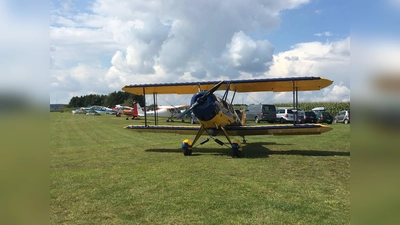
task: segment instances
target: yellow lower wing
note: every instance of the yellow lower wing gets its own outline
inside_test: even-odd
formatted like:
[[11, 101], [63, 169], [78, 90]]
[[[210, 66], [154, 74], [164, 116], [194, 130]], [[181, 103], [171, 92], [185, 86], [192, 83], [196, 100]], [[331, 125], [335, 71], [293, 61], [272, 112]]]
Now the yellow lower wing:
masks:
[[[298, 124], [296, 125], [285, 125], [253, 126], [226, 126], [225, 128], [228, 134], [234, 136], [262, 135], [299, 135], [320, 134], [332, 130], [332, 128], [321, 124]], [[127, 129], [138, 132], [168, 133], [187, 134], [191, 134], [195, 135], [201, 127], [191, 126], [144, 126], [130, 125], [125, 127]], [[219, 129], [216, 134], [224, 134]], [[205, 131], [203, 135], [208, 135]]]

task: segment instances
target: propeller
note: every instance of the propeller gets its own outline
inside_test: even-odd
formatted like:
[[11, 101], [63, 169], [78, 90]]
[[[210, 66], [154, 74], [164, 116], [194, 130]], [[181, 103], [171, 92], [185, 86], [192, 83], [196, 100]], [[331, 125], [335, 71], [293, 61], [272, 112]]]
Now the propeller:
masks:
[[194, 108], [198, 106], [199, 104], [203, 104], [205, 102], [209, 95], [213, 94], [223, 83], [224, 81], [222, 80], [213, 87], [208, 91], [207, 90], [206, 94], [198, 98], [195, 103], [191, 105], [191, 107], [182, 113], [179, 117], [180, 118], [181, 118], [187, 114], [192, 112]]

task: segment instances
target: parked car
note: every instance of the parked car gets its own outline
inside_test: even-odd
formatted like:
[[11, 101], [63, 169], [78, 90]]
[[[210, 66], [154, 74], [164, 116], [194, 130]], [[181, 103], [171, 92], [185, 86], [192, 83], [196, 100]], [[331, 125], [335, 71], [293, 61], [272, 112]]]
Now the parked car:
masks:
[[[278, 108], [276, 111], [276, 121], [277, 121], [282, 124], [285, 123], [293, 123], [294, 121], [294, 113], [295, 109], [293, 108]], [[298, 123], [302, 123], [304, 119], [305, 112], [300, 109], [297, 109], [297, 116], [298, 120], [297, 121]]]
[[342, 111], [341, 111], [336, 115], [334, 119], [335, 123], [342, 122], [346, 124], [350, 123], [350, 110], [344, 110]]
[[316, 114], [312, 111], [305, 111], [303, 121], [301, 122], [306, 123], [315, 123], [317, 122], [317, 118]]
[[276, 120], [276, 109], [275, 105], [267, 104], [259, 104], [255, 105], [249, 105], [246, 109], [246, 121], [249, 120], [253, 120], [257, 123], [259, 123], [262, 121], [267, 121], [271, 123], [275, 122]]
[[333, 119], [332, 115], [328, 112], [324, 111], [317, 111], [315, 112], [317, 119], [317, 123], [323, 123], [332, 124], [333, 120]]

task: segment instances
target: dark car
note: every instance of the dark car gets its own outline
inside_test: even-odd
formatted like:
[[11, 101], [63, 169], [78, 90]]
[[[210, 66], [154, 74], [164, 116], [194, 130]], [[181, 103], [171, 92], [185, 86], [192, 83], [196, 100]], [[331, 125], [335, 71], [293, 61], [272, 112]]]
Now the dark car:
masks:
[[262, 121], [267, 121], [271, 123], [275, 122], [276, 120], [276, 109], [275, 105], [267, 104], [258, 104], [254, 105], [249, 105], [246, 109], [245, 113], [246, 121], [254, 120], [256, 123], [260, 123]]
[[302, 122], [305, 123], [315, 123], [317, 122], [317, 118], [316, 114], [312, 111], [305, 111], [304, 116]]
[[333, 120], [333, 119], [332, 115], [328, 112], [324, 111], [319, 111], [321, 112], [315, 112], [317, 118], [317, 122], [319, 123], [323, 123], [332, 124]]

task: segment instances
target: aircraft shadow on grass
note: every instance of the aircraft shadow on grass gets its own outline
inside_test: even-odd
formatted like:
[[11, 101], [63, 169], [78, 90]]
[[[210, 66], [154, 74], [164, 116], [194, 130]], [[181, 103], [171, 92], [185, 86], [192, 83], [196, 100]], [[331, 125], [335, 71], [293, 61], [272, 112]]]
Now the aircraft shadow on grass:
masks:
[[[242, 145], [243, 149], [241, 156], [243, 158], [267, 158], [271, 155], [289, 155], [312, 156], [350, 156], [350, 152], [345, 152], [322, 150], [271, 150], [264, 145], [294, 145], [292, 144], [282, 144], [274, 142], [258, 142], [256, 143], [250, 143]], [[194, 148], [192, 156], [200, 156], [203, 154], [207, 154], [223, 156], [231, 156], [232, 154], [230, 149], [226, 148], [227, 149], [215, 148]], [[175, 153], [182, 153], [182, 149], [149, 149], [145, 152]]]

